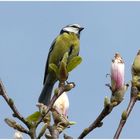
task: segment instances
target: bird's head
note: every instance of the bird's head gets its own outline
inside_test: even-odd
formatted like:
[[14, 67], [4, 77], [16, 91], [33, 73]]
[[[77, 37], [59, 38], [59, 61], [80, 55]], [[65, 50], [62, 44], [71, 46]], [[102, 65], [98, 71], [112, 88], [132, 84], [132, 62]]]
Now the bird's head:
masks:
[[82, 27], [78, 24], [72, 24], [65, 26], [61, 31], [61, 33], [65, 32], [69, 32], [67, 33], [71, 32], [76, 33], [74, 34], [80, 35], [80, 32], [85, 28]]

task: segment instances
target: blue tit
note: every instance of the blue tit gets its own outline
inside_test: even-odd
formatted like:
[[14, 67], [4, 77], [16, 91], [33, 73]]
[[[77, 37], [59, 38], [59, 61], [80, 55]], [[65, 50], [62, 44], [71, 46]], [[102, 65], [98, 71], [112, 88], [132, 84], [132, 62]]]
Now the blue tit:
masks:
[[45, 104], [43, 105], [48, 105], [50, 101], [53, 88], [54, 84], [58, 81], [58, 79], [56, 75], [53, 71], [49, 69], [49, 64], [53, 63], [54, 64], [59, 67], [60, 62], [62, 59], [65, 53], [68, 52], [68, 61], [69, 61], [74, 57], [78, 55], [79, 55], [80, 36], [81, 31], [84, 29], [84, 28], [77, 24], [70, 24], [72, 25], [68, 25], [61, 29], [60, 34], [56, 37], [51, 46], [49, 52], [46, 64], [44, 78], [43, 87], [42, 91], [38, 100], [39, 102]]

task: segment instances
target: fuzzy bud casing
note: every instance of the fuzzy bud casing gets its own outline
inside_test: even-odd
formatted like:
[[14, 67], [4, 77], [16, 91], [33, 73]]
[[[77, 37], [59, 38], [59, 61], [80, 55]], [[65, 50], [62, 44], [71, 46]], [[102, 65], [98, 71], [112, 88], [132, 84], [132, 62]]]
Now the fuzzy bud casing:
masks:
[[132, 86], [134, 86], [138, 88], [140, 91], [140, 50], [139, 50], [136, 57], [135, 57], [132, 67], [131, 71], [132, 69]]
[[132, 75], [135, 75], [140, 76], [140, 50], [139, 50], [136, 57], [135, 57], [132, 67]]

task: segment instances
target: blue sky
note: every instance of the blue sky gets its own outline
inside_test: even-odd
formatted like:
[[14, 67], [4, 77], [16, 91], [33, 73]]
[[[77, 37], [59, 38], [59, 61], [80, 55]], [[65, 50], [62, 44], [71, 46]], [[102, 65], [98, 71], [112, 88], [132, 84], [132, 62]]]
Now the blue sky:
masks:
[[[96, 118], [103, 108], [104, 96], [110, 96], [110, 90], [104, 85], [110, 81], [109, 78], [106, 78], [106, 74], [110, 72], [111, 61], [116, 51], [119, 52], [122, 56], [125, 62], [126, 69], [125, 70], [125, 81], [128, 82], [131, 78], [131, 65], [133, 62], [135, 56], [140, 47], [140, 2], [0, 2], [0, 76], [7, 90], [9, 96], [15, 100], [15, 103], [20, 111], [25, 117], [37, 110], [36, 104], [40, 93], [41, 92], [45, 66], [47, 55], [52, 41], [59, 33], [63, 26], [73, 23], [78, 23], [85, 28], [81, 35], [80, 55], [82, 56], [83, 60], [82, 64], [69, 74], [69, 81], [75, 82], [76, 87], [68, 93], [70, 102], [69, 117], [70, 121], [77, 121], [76, 125], [65, 131], [69, 136], [78, 137], [82, 130], [90, 124]], [[130, 87], [125, 96], [125, 100], [117, 107], [113, 111], [104, 121], [104, 125], [100, 128], [94, 130], [87, 138], [112, 138], [118, 126], [122, 111], [125, 110], [129, 101], [130, 91]], [[140, 108], [139, 101], [135, 106], [121, 134], [120, 138], [140, 138], [139, 131], [140, 127], [139, 122], [140, 114], [139, 112]], [[12, 138], [14, 131], [5, 124], [3, 120], [7, 117], [11, 118], [11, 111], [3, 99], [4, 98], [0, 98], [0, 113], [1, 111], [0, 120], [0, 138]]]

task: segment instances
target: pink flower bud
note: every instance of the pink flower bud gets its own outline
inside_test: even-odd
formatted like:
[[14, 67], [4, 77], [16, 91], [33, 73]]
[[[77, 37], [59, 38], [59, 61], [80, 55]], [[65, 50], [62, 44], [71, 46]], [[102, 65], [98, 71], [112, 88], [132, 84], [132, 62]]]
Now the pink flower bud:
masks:
[[125, 68], [124, 62], [121, 56], [119, 55], [121, 54], [116, 53], [113, 60], [112, 59], [111, 72], [111, 83], [112, 91], [114, 92], [124, 86], [124, 66]]
[[68, 96], [66, 92], [64, 92], [55, 102], [53, 107], [61, 114], [67, 117], [69, 106], [69, 101]]

